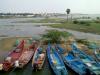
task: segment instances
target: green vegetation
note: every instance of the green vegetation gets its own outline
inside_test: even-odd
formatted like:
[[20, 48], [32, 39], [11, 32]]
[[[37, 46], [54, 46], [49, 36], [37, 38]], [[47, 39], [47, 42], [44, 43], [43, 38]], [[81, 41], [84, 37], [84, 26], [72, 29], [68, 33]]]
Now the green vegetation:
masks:
[[58, 18], [44, 18], [46, 19], [34, 20], [24, 21], [20, 21], [21, 24], [21, 22], [24, 23], [57, 23], [55, 24], [48, 24], [48, 26], [55, 28], [61, 28], [74, 30], [79, 31], [86, 32], [87, 33], [88, 32], [98, 34], [100, 34], [100, 19], [99, 18], [95, 20], [78, 20], [76, 19], [72, 21], [69, 20], [67, 23], [66, 19]]
[[47, 42], [54, 43], [60, 43], [62, 38], [66, 38], [72, 35], [72, 34], [69, 33], [64, 31], [52, 30], [47, 30], [49, 31], [45, 34], [41, 36], [45, 39], [47, 39]]
[[47, 25], [54, 28], [59, 28], [70, 29], [84, 32], [88, 32], [93, 33], [100, 34], [100, 23], [90, 22], [82, 21], [80, 22], [76, 21], [75, 23], [75, 20], [73, 24], [72, 22], [66, 23], [67, 22], [59, 24], [55, 24]]
[[34, 20], [23, 21], [19, 21], [16, 23], [60, 23], [66, 20], [59, 18], [44, 18], [46, 19]]
[[59, 23], [64, 19], [56, 18], [45, 18], [47, 19], [42, 19], [37, 22], [44, 23]]
[[86, 26], [90, 26], [92, 24], [89, 24], [93, 22], [89, 21], [79, 21], [75, 20], [74, 19], [73, 24], [77, 24]]
[[[90, 20], [89, 21], [87, 20], [87, 21], [86, 20], [84, 21], [83, 20], [73, 20], [73, 21], [70, 21], [68, 22], [66, 21], [66, 19], [61, 19], [61, 18], [45, 18], [45, 19], [40, 19], [40, 20], [30, 20], [30, 21], [25, 21], [25, 22], [24, 21], [19, 21], [23, 23], [57, 23], [57, 24], [50, 24], [48, 26], [53, 27], [53, 28], [64, 28], [64, 29], [72, 29], [72, 30], [82, 31], [82, 32], [90, 32], [90, 33], [100, 34], [100, 20]], [[59, 23], [59, 24], [58, 23]]]
[[79, 43], [81, 43], [85, 45], [89, 45], [89, 41], [85, 39], [77, 39], [76, 41]]

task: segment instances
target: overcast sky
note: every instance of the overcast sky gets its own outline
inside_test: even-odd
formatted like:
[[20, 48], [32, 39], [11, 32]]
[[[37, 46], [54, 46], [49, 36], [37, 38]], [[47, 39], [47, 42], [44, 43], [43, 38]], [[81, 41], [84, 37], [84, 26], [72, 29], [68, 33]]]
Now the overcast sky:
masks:
[[56, 12], [61, 13], [65, 13], [65, 10], [68, 8], [70, 8], [72, 13], [79, 13], [94, 14], [100, 14], [100, 0], [0, 0], [0, 12], [32, 12], [39, 13], [43, 12], [41, 13], [48, 12], [52, 13]]

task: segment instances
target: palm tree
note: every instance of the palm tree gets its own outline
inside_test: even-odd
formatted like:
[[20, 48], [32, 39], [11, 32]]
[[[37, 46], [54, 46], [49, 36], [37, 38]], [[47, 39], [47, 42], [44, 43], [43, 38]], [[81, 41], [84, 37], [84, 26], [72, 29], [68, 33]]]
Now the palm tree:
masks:
[[67, 17], [67, 23], [68, 21], [68, 16], [70, 13], [70, 9], [66, 9]]

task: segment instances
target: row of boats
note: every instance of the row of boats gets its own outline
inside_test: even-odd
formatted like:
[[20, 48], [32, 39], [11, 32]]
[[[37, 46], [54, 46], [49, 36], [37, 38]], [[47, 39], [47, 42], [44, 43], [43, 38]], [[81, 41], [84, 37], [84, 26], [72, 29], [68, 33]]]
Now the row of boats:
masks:
[[93, 42], [92, 43], [90, 42], [88, 47], [92, 50], [92, 52], [95, 57], [97, 62], [100, 62], [100, 46], [97, 44]]
[[36, 41], [31, 42], [28, 40], [21, 40], [17, 46], [17, 47], [12, 50], [7, 56], [4, 60], [0, 65], [0, 70], [7, 71], [9, 71], [13, 69], [14, 68], [22, 68], [26, 65], [28, 64], [32, 57], [32, 65], [33, 69], [40, 69], [38, 70], [42, 69], [43, 64], [45, 60], [46, 55], [46, 51], [41, 47], [40, 47]]
[[69, 51], [62, 47], [58, 44], [52, 45], [49, 43], [46, 48], [40, 44], [35, 41], [32, 41], [31, 43], [28, 41], [23, 40], [21, 41], [20, 42], [15, 49], [10, 52], [6, 58], [0, 65], [0, 70], [8, 71], [12, 69], [13, 68], [23, 68], [31, 59], [32, 57], [32, 68], [35, 70], [41, 70], [43, 67], [45, 60], [46, 56], [47, 58], [51, 68], [53, 71], [55, 75], [68, 75], [67, 67], [68, 67], [78, 74], [79, 75], [100, 75], [100, 64], [98, 60], [98, 62], [94, 60], [91, 56], [86, 54], [86, 53], [82, 51], [77, 48], [77, 44], [75, 43], [70, 44], [70, 47], [73, 49]]

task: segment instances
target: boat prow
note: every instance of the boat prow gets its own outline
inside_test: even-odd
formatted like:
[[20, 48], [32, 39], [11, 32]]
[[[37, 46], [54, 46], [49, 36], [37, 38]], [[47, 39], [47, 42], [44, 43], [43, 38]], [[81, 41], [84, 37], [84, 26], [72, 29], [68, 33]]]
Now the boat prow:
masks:
[[46, 52], [45, 48], [42, 47], [44, 46], [39, 46], [36, 50], [32, 60], [32, 66], [34, 70], [41, 70], [43, 67], [45, 60], [46, 56]]
[[37, 46], [35, 45], [37, 45], [36, 42], [32, 42], [32, 44], [30, 44], [30, 43], [26, 41], [24, 48], [24, 49], [21, 56], [20, 57], [16, 62], [16, 67], [19, 68], [23, 68], [27, 63], [28, 65], [28, 63], [31, 59], [34, 54], [35, 51]]
[[60, 56], [55, 49], [50, 46], [52, 45], [48, 45], [47, 50], [47, 54], [48, 60], [52, 70], [53, 70], [54, 74], [57, 75], [68, 75], [68, 73], [63, 61]]
[[[15, 63], [15, 61], [19, 59], [19, 58], [22, 53], [24, 45], [24, 40], [21, 40], [19, 44], [18, 44], [16, 48], [11, 51], [4, 60], [1, 65], [1, 69], [5, 71], [9, 71], [10, 70], [14, 67]], [[2, 66], [2, 64], [3, 64], [3, 65]]]

